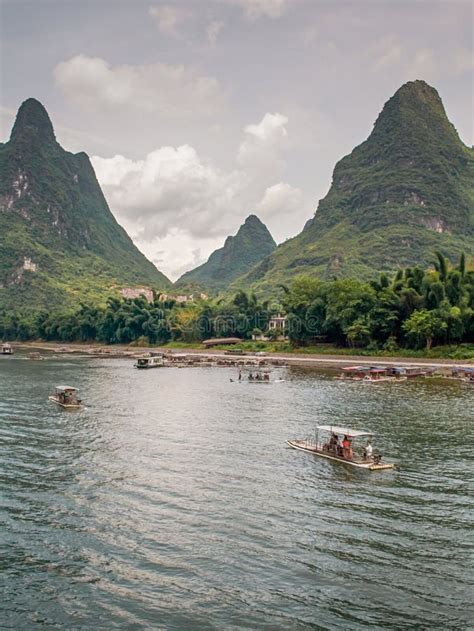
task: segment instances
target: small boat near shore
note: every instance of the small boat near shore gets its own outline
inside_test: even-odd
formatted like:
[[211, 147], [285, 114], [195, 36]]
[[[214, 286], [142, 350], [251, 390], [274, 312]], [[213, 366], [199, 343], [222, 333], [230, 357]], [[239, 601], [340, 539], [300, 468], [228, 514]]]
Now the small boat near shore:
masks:
[[1, 353], [4, 355], [12, 355], [14, 351], [13, 352], [13, 348], [10, 343], [6, 342], [4, 344], [3, 342], [1, 349]]
[[239, 369], [238, 379], [230, 379], [231, 382], [258, 385], [269, 385], [275, 383], [281, 383], [286, 380], [280, 378], [272, 379], [271, 376], [271, 369], [269, 368], [243, 367], [245, 368]]
[[159, 367], [164, 367], [164, 358], [162, 353], [151, 352], [151, 353], [145, 356], [138, 358], [134, 366], [139, 369], [147, 369]]
[[77, 388], [70, 386], [61, 385], [55, 387], [55, 392], [48, 397], [49, 401], [53, 402], [62, 407], [66, 409], [79, 409], [83, 407], [81, 400], [77, 396]]
[[[289, 446], [295, 449], [304, 451], [323, 458], [348, 465], [357, 468], [371, 471], [392, 469], [396, 468], [393, 463], [383, 463], [381, 454], [373, 453], [371, 442], [374, 432], [356, 430], [346, 427], [327, 425], [316, 426], [314, 437], [303, 439], [292, 439], [286, 441]], [[367, 438], [367, 445], [363, 448], [354, 447], [354, 441], [359, 438]]]
[[474, 367], [466, 367], [462, 368], [458, 367], [452, 368], [452, 376], [449, 378], [457, 379], [466, 383], [474, 384]]
[[28, 358], [31, 360], [42, 360], [44, 359], [39, 352], [31, 352], [28, 354]]
[[406, 380], [406, 376], [391, 373], [389, 368], [378, 366], [353, 366], [342, 368], [342, 373], [335, 379], [354, 381], [365, 383], [378, 383], [399, 381]]

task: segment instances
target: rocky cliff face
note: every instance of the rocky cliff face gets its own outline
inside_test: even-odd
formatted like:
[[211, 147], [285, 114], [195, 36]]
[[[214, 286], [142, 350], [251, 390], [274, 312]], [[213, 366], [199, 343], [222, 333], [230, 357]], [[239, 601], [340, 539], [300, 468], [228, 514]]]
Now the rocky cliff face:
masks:
[[348, 276], [367, 278], [381, 271], [414, 264], [430, 265], [435, 249], [456, 260], [463, 249], [468, 253], [474, 252], [474, 152], [461, 142], [455, 129], [448, 119], [438, 92], [423, 81], [415, 81], [403, 85], [384, 106], [368, 139], [340, 161], [334, 169], [332, 185], [326, 197], [321, 200], [313, 218], [308, 221], [302, 233], [279, 247], [272, 255], [255, 268], [243, 282], [264, 288], [302, 273], [315, 273], [321, 277]]
[[239, 229], [236, 235], [227, 237], [224, 246], [212, 253], [207, 262], [195, 269], [184, 274], [176, 283], [177, 287], [193, 286], [217, 292], [226, 288], [230, 282], [248, 271], [276, 248], [276, 243], [265, 225], [254, 215], [250, 215]]
[[[34, 99], [27, 99], [19, 109], [9, 142], [0, 146], [0, 233], [1, 237], [0, 266], [0, 306], [8, 304], [34, 306], [67, 302], [81, 287], [110, 288], [115, 285], [139, 283], [161, 288], [169, 286], [169, 281], [141, 254], [110, 212], [88, 157], [85, 153], [72, 154], [64, 150], [56, 140], [52, 124], [44, 107]], [[77, 288], [71, 295], [71, 282]]]

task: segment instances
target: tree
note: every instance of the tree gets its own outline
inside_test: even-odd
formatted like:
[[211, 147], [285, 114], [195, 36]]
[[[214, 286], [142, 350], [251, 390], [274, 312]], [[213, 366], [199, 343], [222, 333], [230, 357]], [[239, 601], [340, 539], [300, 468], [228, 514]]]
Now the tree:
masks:
[[460, 272], [463, 279], [464, 279], [466, 271], [466, 259], [465, 254], [466, 253], [462, 252], [460, 257], [459, 266], [459, 272]]
[[413, 312], [409, 319], [404, 323], [403, 328], [411, 339], [418, 345], [421, 341], [426, 343], [426, 350], [430, 350], [434, 338], [444, 333], [448, 325], [439, 316], [435, 311], [430, 311], [423, 309], [418, 311]]
[[370, 341], [370, 328], [366, 317], [357, 319], [352, 325], [350, 325], [345, 331], [348, 342], [351, 347], [359, 347], [366, 346]]
[[370, 285], [352, 280], [347, 279], [331, 282], [327, 290], [327, 296], [326, 319], [324, 325], [324, 332], [328, 335], [330, 339], [339, 343], [346, 343], [346, 332], [356, 321], [365, 316], [370, 312], [376, 302], [376, 294], [374, 290]]
[[437, 260], [435, 263], [435, 269], [438, 271], [440, 280], [444, 283], [446, 281], [448, 273], [448, 263], [446, 259], [441, 252], [436, 251], [435, 253]]

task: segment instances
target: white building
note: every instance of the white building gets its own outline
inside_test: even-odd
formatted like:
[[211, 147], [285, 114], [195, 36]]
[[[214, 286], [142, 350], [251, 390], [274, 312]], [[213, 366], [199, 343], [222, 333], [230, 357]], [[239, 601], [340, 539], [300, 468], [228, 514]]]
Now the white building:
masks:
[[252, 339], [258, 341], [270, 341], [271, 338], [277, 341], [286, 341], [288, 338], [286, 333], [287, 321], [287, 317], [280, 314], [278, 315], [271, 317], [268, 324], [268, 328], [267, 332], [260, 335], [252, 335]]
[[269, 321], [268, 329], [271, 330], [277, 330], [282, 332], [286, 329], [287, 323], [287, 316], [283, 316], [280, 314], [277, 315], [272, 317]]

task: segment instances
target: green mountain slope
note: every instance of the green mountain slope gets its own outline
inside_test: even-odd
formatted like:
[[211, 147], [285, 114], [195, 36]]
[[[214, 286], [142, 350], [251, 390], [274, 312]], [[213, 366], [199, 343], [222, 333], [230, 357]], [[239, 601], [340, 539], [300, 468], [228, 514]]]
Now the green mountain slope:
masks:
[[335, 276], [369, 278], [376, 273], [419, 264], [426, 266], [432, 262], [434, 250], [439, 250], [453, 260], [457, 260], [462, 250], [471, 256], [474, 251], [474, 151], [463, 144], [448, 119], [437, 91], [421, 80], [404, 84], [385, 105], [368, 139], [336, 164], [330, 191], [320, 202], [314, 217], [307, 223], [302, 233], [281, 245], [235, 285], [253, 285], [262, 292], [301, 273], [311, 273], [327, 279]]
[[117, 287], [143, 285], [159, 289], [169, 287], [170, 281], [141, 254], [110, 212], [88, 157], [85, 153], [72, 154], [66, 151], [57, 143], [49, 116], [43, 106], [34, 99], [27, 99], [19, 109], [9, 142], [0, 146], [0, 307], [48, 307], [71, 303], [79, 300], [102, 299]]
[[227, 237], [223, 247], [213, 252], [206, 263], [184, 274], [176, 283], [176, 287], [198, 287], [212, 291], [219, 291], [224, 289], [235, 279], [248, 271], [276, 248], [276, 243], [265, 225], [254, 215], [250, 215], [239, 229], [236, 235]]

